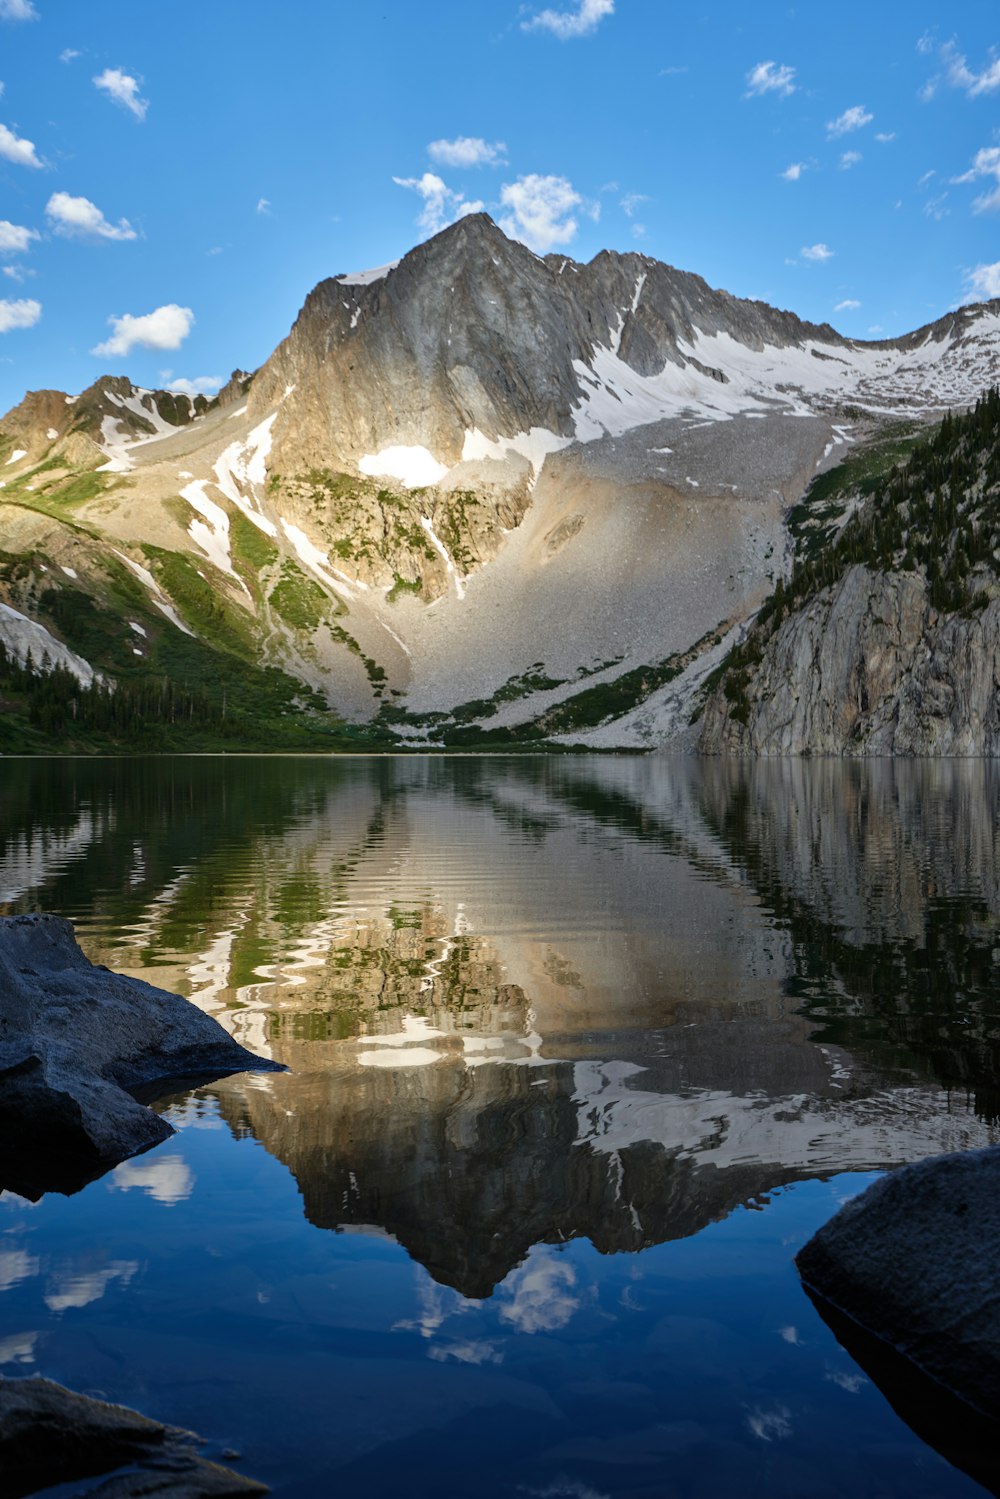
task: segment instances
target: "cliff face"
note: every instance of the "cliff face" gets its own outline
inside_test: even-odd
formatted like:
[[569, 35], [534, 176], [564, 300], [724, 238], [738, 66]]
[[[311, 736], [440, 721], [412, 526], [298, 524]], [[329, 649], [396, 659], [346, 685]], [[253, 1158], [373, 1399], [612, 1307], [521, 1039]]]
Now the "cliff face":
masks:
[[704, 753], [782, 755], [825, 754], [855, 756], [1000, 755], [1000, 602], [995, 600], [973, 615], [940, 612], [931, 606], [927, 582], [920, 574], [886, 574], [858, 565], [783, 623], [769, 641], [743, 695], [733, 700], [720, 690], [706, 708], [699, 747]]

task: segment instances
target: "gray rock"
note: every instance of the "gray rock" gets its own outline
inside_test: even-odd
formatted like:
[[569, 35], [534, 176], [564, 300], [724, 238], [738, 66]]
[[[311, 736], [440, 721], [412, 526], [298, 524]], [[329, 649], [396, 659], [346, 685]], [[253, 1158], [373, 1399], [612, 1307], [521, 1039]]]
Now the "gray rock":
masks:
[[155, 1496], [159, 1499], [212, 1499], [265, 1494], [267, 1487], [202, 1458], [196, 1450], [199, 1440], [194, 1434], [153, 1421], [128, 1408], [93, 1399], [38, 1377], [15, 1380], [0, 1379], [0, 1469], [3, 1493], [9, 1499], [17, 1499], [52, 1486], [108, 1474], [127, 1466], [129, 1471], [118, 1474], [88, 1493], [108, 1499], [138, 1499], [142, 1496]]
[[238, 1045], [217, 1022], [181, 997], [91, 964], [77, 945], [71, 923], [51, 914], [0, 918], [0, 1184], [32, 1198], [47, 1190], [73, 1190], [113, 1165], [171, 1136], [173, 1128], [130, 1094], [166, 1078], [220, 1076], [244, 1070], [284, 1070]]
[[763, 657], [748, 685], [746, 723], [739, 720], [721, 691], [707, 704], [698, 748], [704, 753], [775, 755], [827, 754], [849, 756], [1000, 756], [1000, 602], [994, 601], [973, 616], [940, 613], [930, 605], [926, 580], [918, 573], [883, 574], [858, 565], [785, 621], [765, 646]]
[[976, 1410], [994, 1419], [1000, 1412], [1000, 1146], [982, 1150], [935, 1157], [889, 1174], [842, 1208], [800, 1251], [796, 1263], [806, 1287]]

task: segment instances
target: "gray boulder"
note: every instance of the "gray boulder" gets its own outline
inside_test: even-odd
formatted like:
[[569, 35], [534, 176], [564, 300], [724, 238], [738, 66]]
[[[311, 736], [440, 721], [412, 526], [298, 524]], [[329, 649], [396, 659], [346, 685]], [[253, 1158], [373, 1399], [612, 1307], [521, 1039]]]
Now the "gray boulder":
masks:
[[796, 1263], [807, 1289], [884, 1343], [936, 1383], [991, 1420], [1000, 1417], [1000, 1146], [983, 1150], [936, 1157], [895, 1171], [846, 1204], [800, 1251]]
[[196, 1449], [199, 1439], [192, 1433], [153, 1421], [130, 1409], [80, 1395], [44, 1378], [0, 1380], [0, 1469], [3, 1495], [17, 1499], [54, 1486], [110, 1473], [107, 1481], [88, 1493], [107, 1499], [152, 1499], [227, 1499], [268, 1493], [267, 1487], [201, 1457]]
[[113, 1165], [170, 1137], [173, 1128], [131, 1094], [167, 1078], [217, 1077], [243, 1070], [283, 1070], [241, 1047], [212, 1019], [183, 998], [91, 964], [77, 945], [71, 923], [51, 914], [0, 918], [0, 1184], [33, 1199], [46, 1190], [72, 1191]]

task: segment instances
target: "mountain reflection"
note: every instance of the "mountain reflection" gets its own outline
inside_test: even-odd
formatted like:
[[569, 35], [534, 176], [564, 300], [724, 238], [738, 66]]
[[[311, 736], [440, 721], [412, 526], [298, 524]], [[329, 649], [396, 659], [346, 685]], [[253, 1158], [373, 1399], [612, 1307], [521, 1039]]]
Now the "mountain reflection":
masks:
[[[997, 857], [997, 774], [989, 764], [705, 763], [648, 758], [215, 760], [76, 764], [64, 780], [45, 762], [14, 762], [0, 801], [0, 883], [11, 911], [41, 905], [75, 917], [90, 957], [187, 994], [244, 1042], [289, 1065], [289, 1074], [232, 1079], [161, 1103], [180, 1123], [214, 1122], [213, 1100], [233, 1132], [253, 1135], [296, 1176], [308, 1219], [321, 1228], [391, 1233], [442, 1285], [481, 1299], [537, 1246], [584, 1235], [607, 1254], [685, 1236], [785, 1182], [850, 1169], [880, 1168], [936, 1152], [992, 1142], [1000, 1098], [996, 1085], [1000, 891]], [[133, 1162], [116, 1184], [141, 1187], [167, 1206], [190, 1188]]]

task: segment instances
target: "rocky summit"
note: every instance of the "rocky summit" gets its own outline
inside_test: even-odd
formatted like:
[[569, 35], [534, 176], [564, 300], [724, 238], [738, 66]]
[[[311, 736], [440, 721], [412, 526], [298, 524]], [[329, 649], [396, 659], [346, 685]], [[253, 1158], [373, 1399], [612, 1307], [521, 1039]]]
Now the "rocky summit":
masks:
[[[254, 375], [239, 370], [215, 400], [138, 389], [121, 377], [102, 378], [81, 395], [34, 391], [0, 422], [0, 690], [10, 711], [0, 717], [0, 748], [91, 747], [127, 734], [166, 746], [501, 745], [538, 742], [639, 748], [690, 741], [689, 724], [725, 659], [806, 543], [832, 542], [876, 475], [890, 471], [946, 412], [966, 409], [1000, 372], [1000, 304], [971, 305], [903, 338], [862, 344], [637, 253], [601, 253], [585, 266], [559, 254], [541, 258], [474, 213], [387, 266], [325, 279], [309, 295], [289, 335]], [[786, 733], [782, 753], [803, 745]]]

